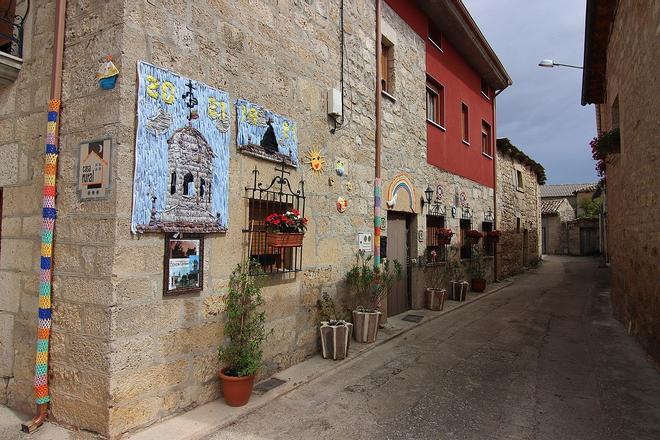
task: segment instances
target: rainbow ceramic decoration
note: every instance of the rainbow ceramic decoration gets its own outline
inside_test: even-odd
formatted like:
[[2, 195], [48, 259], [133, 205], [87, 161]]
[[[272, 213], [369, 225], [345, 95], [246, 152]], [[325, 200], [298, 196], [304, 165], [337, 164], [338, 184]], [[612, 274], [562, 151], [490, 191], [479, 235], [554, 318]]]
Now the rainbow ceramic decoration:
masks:
[[404, 191], [408, 194], [409, 198], [409, 207], [410, 212], [416, 212], [414, 204], [416, 199], [414, 187], [410, 179], [407, 175], [402, 173], [394, 177], [389, 186], [387, 197], [387, 200], [396, 200], [397, 193], [400, 191]]

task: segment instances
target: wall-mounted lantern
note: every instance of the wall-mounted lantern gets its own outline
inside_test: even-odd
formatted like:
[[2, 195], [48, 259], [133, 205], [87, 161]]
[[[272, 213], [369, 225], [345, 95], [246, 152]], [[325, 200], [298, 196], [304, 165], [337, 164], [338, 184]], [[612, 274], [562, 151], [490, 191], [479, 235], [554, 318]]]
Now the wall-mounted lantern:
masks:
[[435, 191], [429, 186], [426, 187], [428, 188], [424, 191], [424, 195], [421, 200], [422, 208], [427, 204], [430, 204], [433, 198], [434, 193]]

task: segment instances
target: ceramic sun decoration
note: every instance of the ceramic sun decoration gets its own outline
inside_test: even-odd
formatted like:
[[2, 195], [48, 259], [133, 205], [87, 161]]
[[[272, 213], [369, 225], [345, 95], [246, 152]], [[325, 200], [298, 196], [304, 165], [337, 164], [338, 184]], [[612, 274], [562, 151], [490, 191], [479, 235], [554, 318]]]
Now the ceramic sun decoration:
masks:
[[317, 175], [319, 175], [323, 173], [325, 162], [325, 158], [319, 150], [309, 149], [305, 154], [306, 159], [306, 163], [310, 165], [311, 170]]
[[112, 56], [108, 55], [105, 62], [101, 65], [96, 76], [99, 82], [100, 88], [104, 90], [109, 90], [115, 87], [119, 71], [112, 61]]

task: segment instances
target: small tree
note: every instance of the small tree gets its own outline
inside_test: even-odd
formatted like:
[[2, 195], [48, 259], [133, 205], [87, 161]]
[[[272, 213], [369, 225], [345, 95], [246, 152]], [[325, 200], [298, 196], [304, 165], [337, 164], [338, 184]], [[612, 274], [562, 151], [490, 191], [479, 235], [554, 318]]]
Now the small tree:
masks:
[[381, 302], [388, 294], [393, 282], [401, 277], [402, 268], [400, 263], [395, 260], [392, 264], [386, 259], [378, 270], [371, 263], [371, 256], [365, 256], [365, 252], [361, 251], [356, 254], [356, 262], [347, 274], [347, 283], [352, 291], [356, 305], [355, 309], [359, 311], [368, 312], [372, 312], [377, 310]]
[[225, 336], [227, 340], [225, 345], [219, 348], [219, 360], [227, 364], [229, 368], [225, 373], [227, 375], [240, 377], [254, 375], [262, 363], [262, 344], [268, 335], [265, 329], [265, 312], [258, 309], [264, 304], [261, 289], [257, 284], [254, 276], [250, 276], [250, 273], [259, 273], [258, 263], [245, 261], [235, 267], [230, 277], [226, 308]]
[[486, 266], [483, 254], [483, 251], [478, 247], [474, 252], [471, 260], [469, 266], [469, 272], [473, 279], [484, 279], [486, 274]]
[[591, 219], [598, 218], [602, 202], [600, 198], [593, 200], [585, 200], [581, 201], [580, 206], [581, 210], [582, 210], [578, 218], [583, 219]]

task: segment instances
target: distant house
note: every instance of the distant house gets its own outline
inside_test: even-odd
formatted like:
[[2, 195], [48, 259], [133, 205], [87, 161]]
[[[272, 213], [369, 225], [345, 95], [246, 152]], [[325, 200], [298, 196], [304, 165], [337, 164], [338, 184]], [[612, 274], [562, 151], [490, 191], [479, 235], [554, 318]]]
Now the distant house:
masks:
[[596, 183], [581, 183], [579, 184], [568, 184], [546, 185], [540, 187], [542, 206], [541, 210], [542, 222], [542, 245], [543, 253], [550, 254], [590, 255], [601, 252], [599, 224], [598, 215], [588, 215], [586, 208], [593, 200], [598, 187]]

